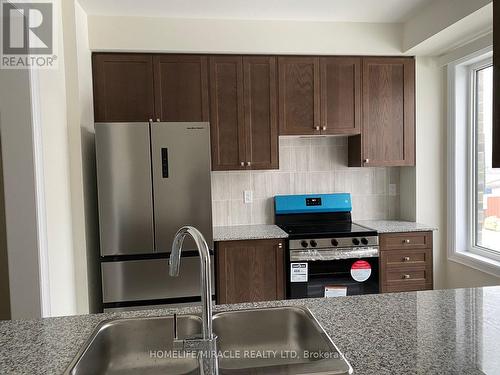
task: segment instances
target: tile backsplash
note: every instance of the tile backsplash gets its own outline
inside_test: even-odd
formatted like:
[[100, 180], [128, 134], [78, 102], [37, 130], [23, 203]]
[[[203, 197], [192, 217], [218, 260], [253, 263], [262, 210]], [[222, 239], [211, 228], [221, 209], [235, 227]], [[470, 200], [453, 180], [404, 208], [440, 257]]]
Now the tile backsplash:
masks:
[[[273, 224], [274, 218], [273, 196], [277, 195], [290, 194], [308, 194], [342, 192], [352, 194], [353, 208], [353, 220], [386, 219], [396, 219], [399, 215], [399, 189], [400, 183], [399, 168], [347, 168], [347, 137], [279, 137], [279, 170], [259, 171], [246, 171], [212, 172], [213, 222], [215, 226], [249, 224]], [[244, 191], [252, 191], [253, 203], [244, 203]], [[390, 185], [394, 185], [390, 191]]]

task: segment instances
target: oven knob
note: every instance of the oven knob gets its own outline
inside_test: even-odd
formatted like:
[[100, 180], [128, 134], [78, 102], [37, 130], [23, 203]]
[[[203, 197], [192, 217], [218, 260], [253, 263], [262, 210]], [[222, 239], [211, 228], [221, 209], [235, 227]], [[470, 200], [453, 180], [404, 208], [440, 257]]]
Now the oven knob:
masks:
[[364, 245], [368, 245], [368, 240], [366, 238], [362, 238], [361, 241], [362, 244]]
[[308, 246], [308, 242], [304, 240], [301, 242], [301, 245], [302, 247], [307, 248]]
[[355, 238], [353, 238], [352, 241], [353, 244], [357, 246], [357, 245], [361, 244], [360, 243], [359, 239]]
[[338, 247], [338, 241], [336, 239], [332, 239], [331, 242], [332, 245], [336, 247], [337, 245]]
[[317, 246], [317, 242], [314, 240], [312, 240], [311, 239], [310, 244], [312, 247], [316, 247]]

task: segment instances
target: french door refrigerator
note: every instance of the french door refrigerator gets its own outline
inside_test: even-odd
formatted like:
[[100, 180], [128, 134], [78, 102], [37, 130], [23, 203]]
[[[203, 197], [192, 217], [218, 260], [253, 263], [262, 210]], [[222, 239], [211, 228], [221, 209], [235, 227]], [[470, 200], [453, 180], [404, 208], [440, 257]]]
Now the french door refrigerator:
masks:
[[198, 122], [146, 122], [142, 123], [95, 123], [100, 241], [100, 259], [102, 279], [103, 309], [129, 309], [144, 306], [171, 304], [197, 303], [200, 299], [200, 273], [199, 258], [194, 242], [186, 237], [183, 248], [179, 277], [170, 277], [168, 273], [168, 259], [174, 234], [182, 225], [192, 225], [199, 229], [205, 237], [210, 248], [213, 249], [210, 164], [210, 143], [209, 124]]

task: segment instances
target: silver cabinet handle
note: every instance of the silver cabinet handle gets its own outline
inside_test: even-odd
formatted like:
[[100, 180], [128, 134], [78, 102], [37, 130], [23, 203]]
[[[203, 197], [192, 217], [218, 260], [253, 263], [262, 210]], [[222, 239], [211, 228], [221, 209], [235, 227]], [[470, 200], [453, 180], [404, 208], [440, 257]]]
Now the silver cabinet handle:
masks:
[[370, 159], [365, 159], [362, 161], [366, 164], [368, 164], [370, 161]]
[[403, 242], [405, 244], [409, 244], [410, 243], [410, 239], [404, 239]]
[[410, 257], [406, 256], [403, 258], [403, 261], [408, 262], [406, 261], [410, 261]]
[[281, 243], [279, 243], [278, 246], [279, 249], [282, 249], [283, 248], [283, 244]]
[[245, 164], [247, 164], [247, 166], [251, 166], [251, 162], [249, 161]]
[[150, 122], [153, 122], [153, 119], [151, 118], [150, 117], [148, 121]]
[[324, 125], [322, 128], [323, 131], [326, 131], [327, 129], [326, 125], [325, 127]]
[[317, 131], [321, 130], [320, 129], [320, 126], [316, 126], [313, 128]]
[[241, 164], [240, 165], [243, 167], [245, 164], [243, 161], [239, 163]]
[[160, 122], [160, 118], [157, 118], [156, 121], [159, 122]]
[[408, 274], [406, 274], [402, 276], [402, 279], [409, 279], [412, 277]]

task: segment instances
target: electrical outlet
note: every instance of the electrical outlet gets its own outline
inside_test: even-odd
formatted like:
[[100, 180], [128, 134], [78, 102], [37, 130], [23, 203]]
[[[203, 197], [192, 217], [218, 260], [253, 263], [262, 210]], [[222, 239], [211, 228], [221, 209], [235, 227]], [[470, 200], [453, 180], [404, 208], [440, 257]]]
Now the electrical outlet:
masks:
[[253, 202], [253, 191], [249, 190], [245, 190], [247, 191], [244, 191], [244, 202], [245, 204], [249, 204]]
[[397, 185], [395, 184], [389, 184], [389, 196], [396, 196], [397, 194]]

